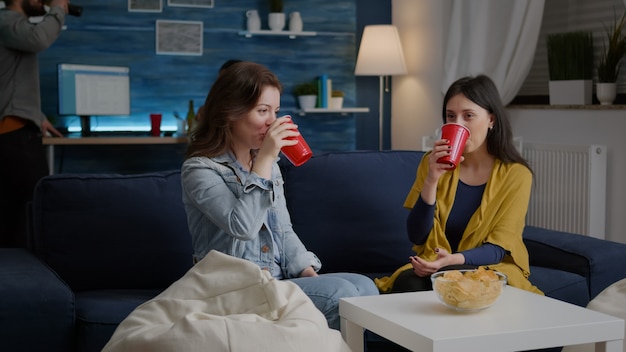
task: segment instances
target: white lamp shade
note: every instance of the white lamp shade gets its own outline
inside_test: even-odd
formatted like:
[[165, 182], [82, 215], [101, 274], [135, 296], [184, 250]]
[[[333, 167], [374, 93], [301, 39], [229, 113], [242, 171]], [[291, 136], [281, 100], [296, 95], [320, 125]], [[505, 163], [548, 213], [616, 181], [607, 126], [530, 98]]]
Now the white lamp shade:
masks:
[[398, 75], [407, 73], [403, 52], [398, 32], [396, 27], [392, 25], [370, 25], [365, 27], [359, 49], [355, 71], [355, 75], [373, 75], [377, 76]]

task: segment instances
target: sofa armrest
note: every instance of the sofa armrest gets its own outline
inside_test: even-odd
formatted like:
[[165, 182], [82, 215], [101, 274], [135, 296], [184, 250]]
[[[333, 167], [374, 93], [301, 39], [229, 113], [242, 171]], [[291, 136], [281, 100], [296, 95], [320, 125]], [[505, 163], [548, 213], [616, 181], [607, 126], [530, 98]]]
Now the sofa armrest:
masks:
[[623, 264], [623, 260], [626, 256], [626, 244], [570, 233], [540, 228], [531, 226], [527, 226], [524, 231], [524, 241], [528, 249], [530, 258], [530, 265], [557, 269], [575, 273], [585, 277], [588, 282], [590, 299], [592, 299], [608, 286], [626, 277], [626, 268]]
[[0, 339], [3, 350], [16, 351], [73, 351], [74, 325], [74, 298], [73, 293], [65, 283], [50, 269], [42, 262], [32, 254], [24, 249], [12, 248], [2, 248], [0, 252], [0, 327]]

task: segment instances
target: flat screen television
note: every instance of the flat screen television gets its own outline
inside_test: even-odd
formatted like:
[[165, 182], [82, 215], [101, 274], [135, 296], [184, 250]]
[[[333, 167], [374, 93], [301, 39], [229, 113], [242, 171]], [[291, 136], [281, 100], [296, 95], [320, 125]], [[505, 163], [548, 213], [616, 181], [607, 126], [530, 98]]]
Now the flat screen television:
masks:
[[130, 115], [130, 68], [122, 66], [87, 65], [63, 63], [58, 65], [58, 111], [60, 115], [76, 115], [81, 117], [81, 133], [86, 136], [91, 134], [90, 121], [91, 116], [115, 116], [119, 115], [126, 116]]

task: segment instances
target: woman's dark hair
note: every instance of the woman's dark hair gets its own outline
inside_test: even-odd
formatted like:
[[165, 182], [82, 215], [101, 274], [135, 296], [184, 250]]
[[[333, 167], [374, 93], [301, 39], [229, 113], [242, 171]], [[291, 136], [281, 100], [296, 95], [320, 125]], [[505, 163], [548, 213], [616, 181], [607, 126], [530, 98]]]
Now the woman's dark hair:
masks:
[[494, 122], [493, 127], [487, 134], [487, 151], [492, 155], [506, 163], [511, 163], [516, 162], [524, 165], [530, 170], [530, 166], [515, 147], [513, 143], [512, 129], [509, 121], [508, 114], [502, 102], [497, 88], [491, 79], [484, 75], [479, 75], [475, 77], [463, 77], [454, 82], [449, 88], [444, 98], [443, 105], [443, 122], [446, 123], [446, 109], [448, 101], [453, 97], [460, 94], [486, 110], [494, 116]]
[[225, 70], [231, 66], [237, 63], [242, 62], [242, 60], [236, 59], [229, 59], [222, 64], [219, 70], [219, 73], [223, 72]]
[[198, 156], [213, 157], [224, 153], [232, 146], [232, 126], [234, 121], [244, 118], [251, 110], [255, 108], [263, 90], [267, 86], [275, 87], [282, 92], [282, 86], [277, 76], [264, 66], [253, 62], [238, 62], [225, 69], [218, 77], [211, 88], [205, 101], [203, 110], [195, 124], [189, 132], [189, 142], [186, 153], [187, 158]]

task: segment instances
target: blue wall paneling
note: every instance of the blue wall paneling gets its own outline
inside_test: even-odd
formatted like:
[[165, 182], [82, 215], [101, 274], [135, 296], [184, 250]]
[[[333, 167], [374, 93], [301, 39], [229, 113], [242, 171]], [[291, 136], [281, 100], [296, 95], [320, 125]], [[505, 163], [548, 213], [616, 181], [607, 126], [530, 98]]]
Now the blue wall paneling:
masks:
[[[114, 125], [123, 130], [149, 130], [149, 113], [154, 112], [163, 113], [163, 130], [176, 130], [173, 112], [186, 113], [188, 100], [193, 99], [196, 109], [202, 104], [222, 63], [231, 58], [254, 61], [264, 64], [278, 75], [285, 87], [281, 102], [283, 114], [292, 114], [315, 153], [360, 149], [377, 149], [378, 140], [378, 77], [354, 77], [354, 65], [363, 25], [370, 23], [390, 23], [390, 3], [386, 1], [337, 1], [327, 0], [311, 1], [299, 0], [285, 1], [284, 12], [300, 11], [304, 24], [304, 31], [315, 31], [317, 36], [291, 39], [286, 36], [255, 36], [249, 39], [238, 34], [246, 27], [245, 11], [257, 8], [261, 17], [263, 29], [267, 29], [267, 15], [270, 1], [248, 0], [215, 1], [215, 8], [167, 7], [167, 0], [163, 0], [163, 12], [129, 12], [127, 0], [98, 1], [94, 0], [81, 0], [78, 4], [85, 8], [81, 17], [67, 16], [66, 28], [52, 47], [40, 54], [41, 90], [44, 113], [55, 120], [58, 125], [79, 126], [77, 116], [56, 116], [57, 106], [56, 69], [57, 63], [69, 63], [129, 66], [131, 71], [131, 116], [92, 119], [92, 127], [99, 129], [112, 129]], [[296, 115], [297, 103], [292, 91], [295, 84], [314, 79], [325, 72], [333, 81], [333, 87], [345, 91], [345, 107], [365, 106], [370, 108], [370, 113], [353, 115], [319, 114]], [[169, 20], [203, 21], [203, 54], [198, 56], [157, 55], [155, 48], [155, 22], [160, 19]], [[356, 86], [358, 81], [367, 90], [376, 92], [374, 98], [367, 96], [361, 98]], [[368, 14], [359, 24], [357, 41], [357, 17], [364, 13]], [[357, 126], [361, 130], [357, 141]]]

